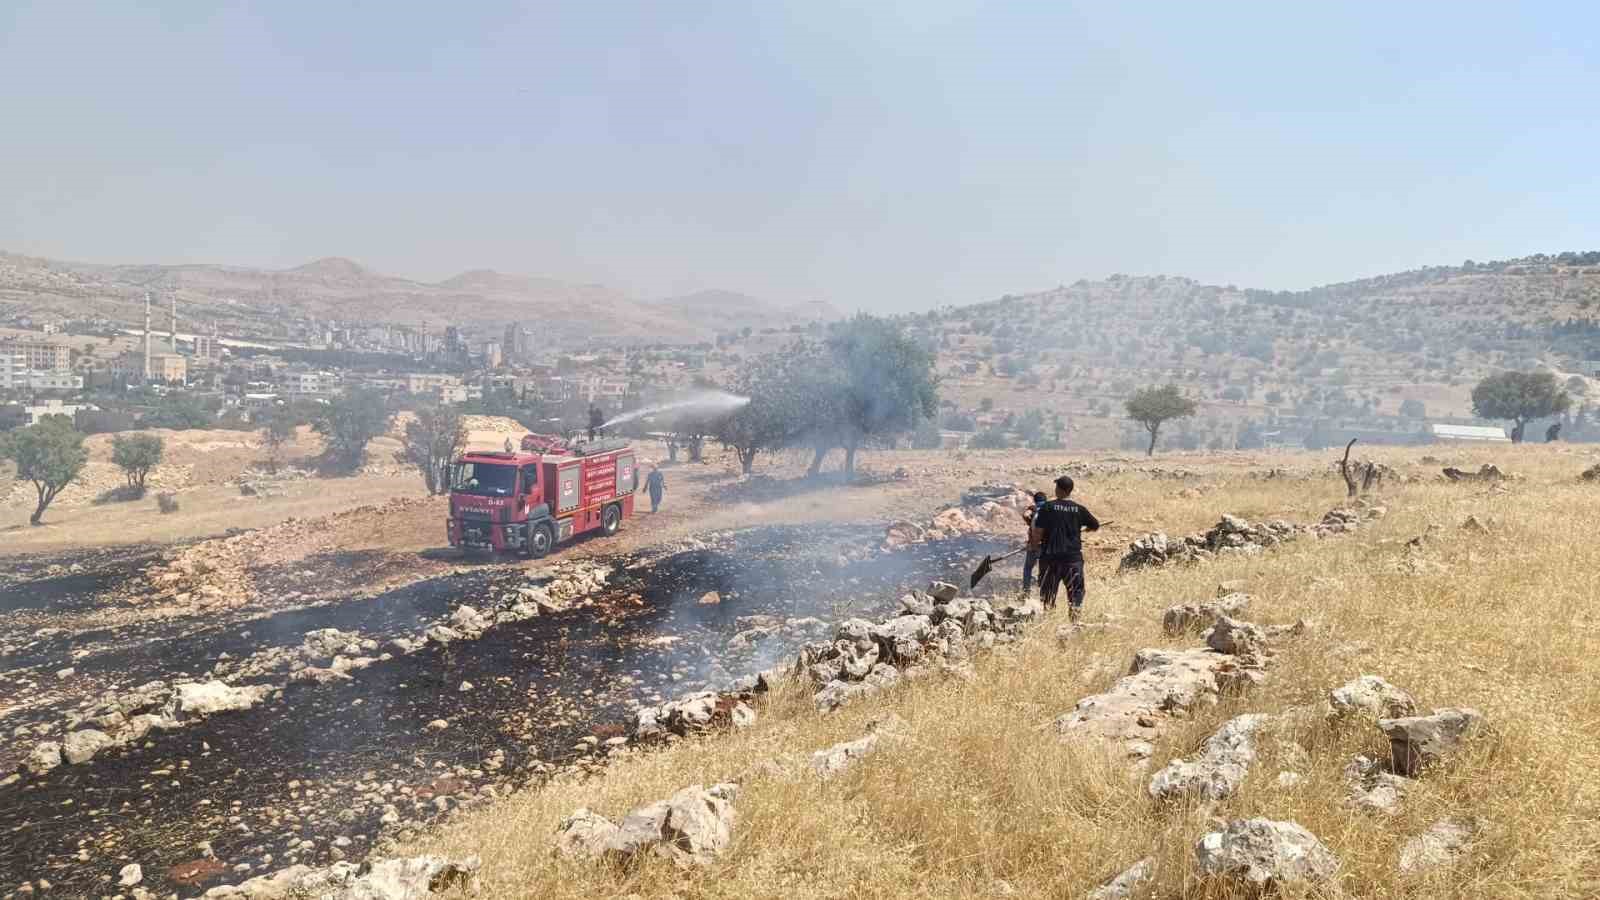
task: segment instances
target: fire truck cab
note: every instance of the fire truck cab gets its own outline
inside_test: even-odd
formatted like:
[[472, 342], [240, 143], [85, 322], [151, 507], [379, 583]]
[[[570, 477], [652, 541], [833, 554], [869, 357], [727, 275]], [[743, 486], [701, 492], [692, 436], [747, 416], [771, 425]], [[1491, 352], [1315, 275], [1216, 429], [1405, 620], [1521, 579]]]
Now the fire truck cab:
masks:
[[635, 453], [625, 441], [600, 441], [547, 452], [467, 452], [452, 466], [448, 537], [451, 546], [471, 550], [518, 551], [532, 558], [545, 557], [557, 543], [594, 530], [613, 535], [633, 513], [636, 482]]

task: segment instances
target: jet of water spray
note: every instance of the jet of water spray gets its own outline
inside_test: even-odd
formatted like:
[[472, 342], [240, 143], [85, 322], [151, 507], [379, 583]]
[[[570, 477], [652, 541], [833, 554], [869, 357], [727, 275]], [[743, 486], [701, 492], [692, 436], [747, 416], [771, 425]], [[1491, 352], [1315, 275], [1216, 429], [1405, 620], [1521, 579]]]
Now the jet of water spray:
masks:
[[748, 404], [750, 398], [718, 390], [709, 390], [693, 393], [678, 400], [655, 405], [624, 413], [604, 423], [604, 428], [664, 413], [694, 413], [706, 415], [716, 415], [730, 412]]

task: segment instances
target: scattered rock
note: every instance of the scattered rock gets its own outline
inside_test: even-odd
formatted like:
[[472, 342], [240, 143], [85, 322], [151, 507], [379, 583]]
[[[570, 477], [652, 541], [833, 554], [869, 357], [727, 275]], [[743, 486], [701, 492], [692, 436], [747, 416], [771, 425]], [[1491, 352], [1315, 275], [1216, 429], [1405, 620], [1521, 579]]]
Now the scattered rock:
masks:
[[1270, 716], [1259, 714], [1246, 714], [1231, 719], [1206, 740], [1198, 754], [1188, 759], [1172, 761], [1149, 780], [1148, 789], [1150, 796], [1156, 800], [1173, 801], [1192, 798], [1208, 801], [1225, 799], [1233, 794], [1243, 782], [1256, 756], [1254, 733], [1270, 720]]
[[1447, 467], [1442, 470], [1442, 474], [1449, 480], [1453, 482], [1498, 482], [1506, 479], [1506, 475], [1493, 464], [1483, 464], [1477, 472], [1468, 472], [1452, 467]]
[[569, 855], [609, 855], [629, 859], [647, 851], [684, 864], [708, 864], [731, 843], [737, 785], [725, 783], [706, 789], [699, 785], [683, 788], [670, 798], [635, 809], [618, 826], [586, 809], [581, 809], [563, 821], [557, 840], [558, 850]]
[[236, 886], [222, 886], [209, 889], [202, 897], [232, 900], [287, 900], [291, 898], [314, 897], [320, 900], [415, 900], [459, 888], [468, 893], [475, 893], [481, 862], [476, 856], [454, 861], [431, 855], [381, 860], [359, 865], [349, 862], [337, 862], [325, 869], [314, 869], [304, 865], [294, 865], [273, 874], [250, 879]]
[[1347, 796], [1350, 803], [1360, 809], [1390, 815], [1398, 813], [1401, 802], [1410, 783], [1408, 779], [1388, 771], [1380, 761], [1365, 755], [1358, 755], [1345, 766], [1343, 774], [1347, 789]]
[[24, 767], [31, 775], [38, 776], [43, 775], [60, 766], [62, 762], [61, 747], [58, 743], [46, 741], [40, 743], [35, 746], [24, 763]]
[[1270, 653], [1263, 629], [1255, 624], [1236, 620], [1222, 614], [1205, 636], [1208, 647], [1216, 652], [1238, 657], [1249, 665], [1263, 665]]
[[1163, 631], [1170, 636], [1178, 636], [1189, 633], [1198, 633], [1214, 625], [1219, 616], [1238, 616], [1250, 605], [1250, 598], [1243, 593], [1231, 592], [1209, 601], [1194, 602], [1168, 607], [1163, 616]]
[[556, 841], [557, 852], [564, 856], [599, 856], [604, 854], [618, 831], [616, 824], [586, 808], [580, 808], [562, 821], [558, 829]]
[[813, 771], [824, 780], [834, 777], [877, 749], [880, 742], [887, 737], [894, 737], [904, 733], [909, 728], [899, 716], [891, 714], [886, 718], [872, 722], [867, 735], [853, 741], [843, 742], [812, 754], [810, 764]]
[[923, 653], [922, 643], [932, 635], [932, 626], [929, 616], [913, 615], [901, 615], [873, 628], [871, 635], [877, 643], [884, 658], [895, 663], [915, 662], [921, 658]]
[[219, 681], [214, 680], [206, 683], [187, 683], [175, 685], [174, 694], [166, 710], [166, 718], [178, 723], [190, 718], [201, 718], [221, 712], [249, 709], [274, 691], [269, 685], [231, 686]]
[[1153, 873], [1154, 861], [1152, 857], [1146, 857], [1101, 886], [1088, 893], [1088, 900], [1130, 900], [1139, 884], [1149, 879]]
[[1241, 669], [1236, 659], [1204, 649], [1173, 650], [1145, 648], [1137, 653], [1129, 675], [1120, 679], [1108, 691], [1080, 699], [1072, 711], [1055, 719], [1053, 726], [1062, 739], [1085, 736], [1122, 743], [1134, 760], [1146, 760], [1153, 751], [1153, 744], [1169, 714], [1216, 702], [1219, 692], [1235, 682]]
[[956, 599], [959, 595], [959, 588], [955, 585], [940, 581], [936, 581], [931, 583], [928, 589], [928, 593], [936, 603], [948, 603]]
[[637, 711], [633, 735], [639, 739], [659, 738], [669, 734], [680, 736], [703, 732], [711, 728], [718, 709], [718, 693], [703, 690], [654, 707], [647, 707]]
[[1471, 819], [1445, 819], [1434, 823], [1424, 833], [1409, 840], [1400, 851], [1398, 868], [1402, 874], [1409, 875], [1452, 864], [1467, 850], [1479, 829], [1478, 821]]
[[1170, 538], [1160, 531], [1144, 535], [1134, 541], [1120, 563], [1120, 570], [1130, 570], [1179, 562], [1190, 563], [1226, 554], [1254, 555], [1298, 536], [1305, 529], [1285, 521], [1254, 523], [1226, 513], [1212, 529], [1202, 534], [1190, 535], [1179, 540]]
[[99, 751], [116, 743], [109, 735], [96, 729], [85, 729], [70, 733], [64, 739], [61, 746], [61, 751], [67, 763], [76, 765], [88, 762]]
[[139, 864], [135, 863], [123, 867], [119, 872], [119, 885], [123, 887], [131, 887], [140, 883], [143, 877], [142, 868]]
[[1482, 727], [1483, 717], [1477, 710], [1469, 708], [1435, 709], [1433, 715], [1380, 719], [1377, 724], [1391, 742], [1392, 766], [1398, 774], [1414, 777], [1428, 766], [1437, 762], [1455, 750]]
[[1327, 881], [1335, 875], [1339, 866], [1338, 858], [1312, 834], [1296, 823], [1255, 818], [1230, 821], [1223, 830], [1206, 834], [1194, 847], [1199, 870], [1205, 875], [1239, 880], [1257, 888], [1299, 883]]
[[1329, 704], [1334, 717], [1396, 718], [1414, 715], [1417, 709], [1414, 699], [1406, 692], [1377, 675], [1362, 675], [1329, 693]]

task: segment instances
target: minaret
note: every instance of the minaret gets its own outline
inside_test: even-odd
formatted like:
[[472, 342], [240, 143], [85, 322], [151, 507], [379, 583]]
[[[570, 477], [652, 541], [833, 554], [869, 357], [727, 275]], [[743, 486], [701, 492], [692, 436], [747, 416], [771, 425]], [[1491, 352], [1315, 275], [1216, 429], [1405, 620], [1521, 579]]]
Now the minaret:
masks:
[[177, 337], [176, 326], [177, 328], [176, 298], [175, 293], [171, 299], [170, 339], [171, 351], [175, 356], [178, 352]]
[[145, 347], [144, 378], [149, 379], [151, 375], [152, 354], [151, 345], [151, 324], [150, 294], [146, 291], [145, 298], [145, 314], [144, 337]]

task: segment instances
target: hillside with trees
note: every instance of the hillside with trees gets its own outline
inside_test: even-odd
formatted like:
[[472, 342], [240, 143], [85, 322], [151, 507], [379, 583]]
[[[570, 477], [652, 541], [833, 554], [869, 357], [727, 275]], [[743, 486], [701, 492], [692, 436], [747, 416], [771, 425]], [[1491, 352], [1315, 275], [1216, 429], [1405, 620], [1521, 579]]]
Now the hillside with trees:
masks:
[[1068, 446], [1144, 449], [1150, 434], [1126, 416], [1123, 403], [1142, 388], [1171, 384], [1199, 405], [1194, 416], [1175, 421], [1160, 434], [1162, 448], [1217, 449], [1273, 443], [1305, 447], [1350, 431], [1400, 442], [1420, 434], [1427, 421], [1469, 421], [1474, 415], [1470, 392], [1480, 379], [1500, 371], [1550, 370], [1574, 396], [1572, 415], [1593, 418], [1585, 400], [1600, 399], [1590, 371], [1575, 372], [1577, 361], [1600, 359], [1600, 251], [1428, 268], [1289, 293], [1205, 284], [1187, 278], [1115, 276], [972, 305], [944, 308], [908, 318], [907, 331], [935, 354], [942, 383], [941, 423], [947, 431], [980, 435], [993, 446], [996, 430], [1020, 442], [1017, 426], [1027, 416], [1060, 417], [1060, 439]]

